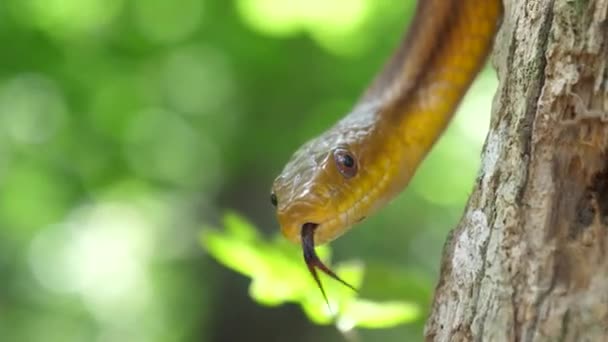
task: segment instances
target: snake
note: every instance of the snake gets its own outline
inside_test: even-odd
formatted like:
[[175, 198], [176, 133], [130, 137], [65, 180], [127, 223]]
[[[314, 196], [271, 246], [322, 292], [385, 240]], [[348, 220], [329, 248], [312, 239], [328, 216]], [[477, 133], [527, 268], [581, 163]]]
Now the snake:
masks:
[[341, 278], [322, 262], [315, 251], [315, 247], [338, 238], [364, 219], [377, 212], [404, 190], [420, 165], [449, 124], [458, 106], [487, 59], [502, 19], [503, 5], [501, 0], [419, 0], [409, 27], [393, 54], [347, 114], [331, 127], [296, 150], [272, 184], [270, 200], [274, 207], [281, 232], [286, 239], [301, 245], [304, 261], [327, 302], [327, 297], [318, 276], [317, 269], [356, 291], [356, 289]]

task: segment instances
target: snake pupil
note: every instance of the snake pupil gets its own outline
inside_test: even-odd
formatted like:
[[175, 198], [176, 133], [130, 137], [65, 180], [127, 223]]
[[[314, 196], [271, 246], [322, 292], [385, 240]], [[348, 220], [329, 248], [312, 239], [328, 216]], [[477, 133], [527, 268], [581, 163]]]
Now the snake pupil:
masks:
[[354, 166], [354, 159], [349, 155], [344, 155], [342, 159], [342, 162], [344, 166], [349, 167], [349, 168]]
[[335, 162], [340, 173], [346, 178], [351, 178], [355, 176], [357, 172], [357, 164], [354, 158], [350, 152], [343, 148], [337, 148], [333, 153]]

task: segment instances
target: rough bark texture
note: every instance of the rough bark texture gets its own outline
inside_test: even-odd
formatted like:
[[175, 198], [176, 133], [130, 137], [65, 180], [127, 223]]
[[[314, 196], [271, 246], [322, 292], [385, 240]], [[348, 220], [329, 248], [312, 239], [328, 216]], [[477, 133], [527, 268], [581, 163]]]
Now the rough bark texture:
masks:
[[440, 278], [425, 333], [428, 341], [608, 341], [608, 20], [608, 0], [506, 0], [504, 20], [496, 41], [493, 61], [498, 71], [500, 85], [494, 102], [492, 122], [482, 157], [482, 166], [475, 189], [460, 223], [450, 236], [445, 247]]

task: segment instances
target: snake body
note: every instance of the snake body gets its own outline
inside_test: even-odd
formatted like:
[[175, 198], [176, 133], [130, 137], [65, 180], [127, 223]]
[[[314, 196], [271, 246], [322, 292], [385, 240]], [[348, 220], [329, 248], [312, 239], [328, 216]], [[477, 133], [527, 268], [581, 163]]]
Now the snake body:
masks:
[[297, 150], [273, 183], [271, 199], [277, 208], [277, 216], [283, 235], [291, 241], [302, 244], [305, 262], [320, 286], [315, 270], [318, 268], [335, 278], [341, 280], [315, 256], [314, 246], [328, 242], [342, 235], [356, 223], [380, 209], [404, 189], [420, 164], [449, 123], [461, 100], [486, 60], [499, 24], [503, 9], [501, 0], [420, 0], [408, 31], [394, 55], [349, 113], [332, 127]]

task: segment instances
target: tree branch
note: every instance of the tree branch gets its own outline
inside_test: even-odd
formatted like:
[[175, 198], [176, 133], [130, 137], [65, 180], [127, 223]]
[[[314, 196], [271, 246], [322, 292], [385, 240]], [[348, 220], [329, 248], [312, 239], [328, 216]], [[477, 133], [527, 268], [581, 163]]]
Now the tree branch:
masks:
[[426, 326], [426, 339], [435, 341], [608, 341], [608, 266], [605, 247], [608, 237], [608, 124], [604, 113], [608, 112], [608, 21], [608, 0], [569, 1], [565, 0], [512, 0], [505, 3], [505, 16], [495, 44], [494, 61], [501, 82], [494, 101], [492, 122], [484, 148], [481, 167], [476, 186], [461, 221], [446, 243], [431, 315]]

